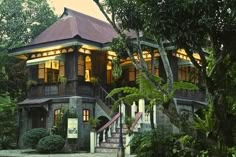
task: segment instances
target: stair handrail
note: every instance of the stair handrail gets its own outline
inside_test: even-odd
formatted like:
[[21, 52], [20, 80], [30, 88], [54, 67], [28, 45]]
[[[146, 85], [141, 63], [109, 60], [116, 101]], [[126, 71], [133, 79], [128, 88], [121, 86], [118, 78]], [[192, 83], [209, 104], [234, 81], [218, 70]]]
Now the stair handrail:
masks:
[[103, 131], [112, 125], [120, 116], [120, 112], [118, 113], [109, 121], [96, 132], [99, 133]]
[[[106, 96], [109, 94], [103, 86], [99, 83], [97, 84], [98, 90], [99, 90], [97, 95], [98, 95], [100, 99], [104, 101], [106, 98], [107, 100]], [[111, 103], [116, 101], [113, 97], [109, 97], [108, 100], [109, 99], [113, 102], [109, 102]], [[99, 91], [103, 92], [100, 94]], [[107, 104], [110, 105], [112, 104]]]
[[135, 117], [134, 123], [133, 121], [131, 128], [130, 127], [130, 131], [133, 131], [136, 125], [141, 118], [143, 113], [142, 112], [138, 112]]

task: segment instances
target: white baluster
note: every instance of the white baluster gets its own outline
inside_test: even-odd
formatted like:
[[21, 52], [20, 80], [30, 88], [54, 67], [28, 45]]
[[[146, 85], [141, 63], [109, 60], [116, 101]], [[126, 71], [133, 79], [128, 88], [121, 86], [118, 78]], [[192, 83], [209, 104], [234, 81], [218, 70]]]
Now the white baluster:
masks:
[[153, 117], [154, 127], [157, 123], [157, 106], [155, 104], [153, 107]]
[[108, 132], [108, 137], [112, 137], [111, 136], [112, 127], [111, 129], [112, 126], [110, 126]]
[[125, 105], [122, 100], [121, 104], [121, 108], [122, 118], [122, 124], [126, 123], [125, 122], [125, 120], [126, 112]]
[[112, 125], [112, 132], [115, 133], [116, 131], [116, 120]]
[[99, 141], [100, 133], [98, 133], [97, 136], [97, 141], [96, 139], [97, 145], [98, 148], [100, 144]]
[[106, 132], [107, 131], [103, 130], [103, 142], [106, 142], [106, 138], [105, 140], [106, 136], [105, 138], [106, 134]]
[[120, 128], [120, 122], [119, 117], [116, 121], [116, 128]]
[[131, 108], [131, 117], [134, 118], [135, 118], [135, 115], [137, 111], [137, 107], [134, 101]]

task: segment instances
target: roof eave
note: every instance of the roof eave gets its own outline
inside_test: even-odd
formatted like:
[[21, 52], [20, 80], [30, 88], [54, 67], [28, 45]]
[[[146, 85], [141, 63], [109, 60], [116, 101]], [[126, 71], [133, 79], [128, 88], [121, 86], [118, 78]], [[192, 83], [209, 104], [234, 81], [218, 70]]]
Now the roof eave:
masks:
[[100, 50], [104, 49], [103, 48], [103, 44], [96, 42], [84, 39], [72, 38], [68, 39], [66, 39], [55, 41], [48, 42], [32, 45], [30, 45], [22, 47], [11, 49], [8, 51], [8, 55], [11, 56], [16, 56], [29, 54], [35, 52], [49, 51], [50, 50], [64, 48], [64, 47], [77, 46], [87, 45], [95, 47]]

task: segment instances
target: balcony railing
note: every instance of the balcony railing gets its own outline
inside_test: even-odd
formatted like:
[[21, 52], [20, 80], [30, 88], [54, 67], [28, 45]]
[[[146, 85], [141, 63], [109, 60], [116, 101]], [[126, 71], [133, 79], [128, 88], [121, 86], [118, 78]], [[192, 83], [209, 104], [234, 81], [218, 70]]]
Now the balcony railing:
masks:
[[28, 91], [28, 98], [48, 97], [53, 96], [70, 96], [74, 95], [92, 97], [94, 96], [94, 86], [90, 83], [81, 83], [76, 80], [77, 81], [69, 81], [65, 84], [56, 83], [52, 84], [38, 84], [31, 87]]
[[206, 96], [205, 92], [201, 90], [192, 91], [190, 90], [177, 90], [175, 93], [175, 98], [186, 99], [192, 100], [195, 101], [201, 101], [205, 102]]

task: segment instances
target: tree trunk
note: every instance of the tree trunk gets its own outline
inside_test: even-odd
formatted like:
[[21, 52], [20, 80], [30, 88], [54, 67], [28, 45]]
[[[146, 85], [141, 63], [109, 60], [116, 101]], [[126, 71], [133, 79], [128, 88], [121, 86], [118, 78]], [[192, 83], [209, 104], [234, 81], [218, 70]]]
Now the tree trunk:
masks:
[[169, 61], [167, 54], [163, 45], [163, 41], [161, 40], [160, 39], [159, 45], [160, 47], [159, 52], [162, 60], [166, 75], [168, 87], [168, 92], [170, 95], [171, 90], [172, 92], [173, 86], [173, 75], [171, 67]]
[[234, 127], [233, 123], [232, 118], [227, 112], [227, 101], [225, 101], [225, 97], [224, 94], [219, 92], [220, 93], [215, 94], [213, 98], [214, 98], [214, 105], [216, 121], [216, 126], [218, 130], [218, 134], [222, 137], [222, 141], [225, 145], [230, 147], [233, 146], [234, 143], [233, 138], [233, 125]]

